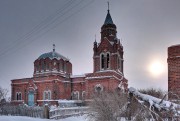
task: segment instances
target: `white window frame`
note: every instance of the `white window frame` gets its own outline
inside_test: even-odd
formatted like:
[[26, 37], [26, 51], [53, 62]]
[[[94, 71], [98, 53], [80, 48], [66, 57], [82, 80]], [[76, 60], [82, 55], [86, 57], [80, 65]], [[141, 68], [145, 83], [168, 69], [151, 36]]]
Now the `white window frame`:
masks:
[[[22, 99], [22, 93], [20, 92], [16, 92], [16, 100], [23, 100]], [[19, 98], [20, 96], [20, 99]]]
[[[47, 90], [43, 92], [43, 100], [51, 100], [51, 90]], [[46, 99], [45, 95], [46, 97], [46, 93], [48, 95], [48, 99]]]

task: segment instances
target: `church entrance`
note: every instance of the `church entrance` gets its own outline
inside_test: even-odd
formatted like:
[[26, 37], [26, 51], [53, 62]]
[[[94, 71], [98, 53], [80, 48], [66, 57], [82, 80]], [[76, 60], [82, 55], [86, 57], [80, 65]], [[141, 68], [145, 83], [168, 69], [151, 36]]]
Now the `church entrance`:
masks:
[[34, 92], [30, 91], [28, 95], [28, 105], [30, 106], [34, 106]]

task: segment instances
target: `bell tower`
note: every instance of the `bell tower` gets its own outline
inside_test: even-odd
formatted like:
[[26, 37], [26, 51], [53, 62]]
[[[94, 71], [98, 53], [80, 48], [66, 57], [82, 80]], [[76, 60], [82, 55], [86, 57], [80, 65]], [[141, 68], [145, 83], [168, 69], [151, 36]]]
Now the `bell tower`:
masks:
[[117, 34], [116, 25], [114, 24], [110, 14], [109, 6], [109, 2], [108, 4], [108, 8], [106, 17], [104, 23], [101, 28], [101, 36], [100, 43], [97, 43], [96, 39], [95, 38], [94, 46], [93, 50], [94, 50], [93, 60], [94, 66], [94, 72], [110, 70], [114, 70], [118, 72], [123, 74], [123, 47], [120, 41], [121, 40], [117, 38]]

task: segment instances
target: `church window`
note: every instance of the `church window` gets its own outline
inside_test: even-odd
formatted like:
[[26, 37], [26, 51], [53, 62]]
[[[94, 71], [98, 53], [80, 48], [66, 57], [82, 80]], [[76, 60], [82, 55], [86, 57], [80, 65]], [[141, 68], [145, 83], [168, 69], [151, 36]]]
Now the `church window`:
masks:
[[85, 93], [86, 95], [85, 91], [82, 91], [82, 100], [85, 100]]
[[49, 89], [48, 91], [44, 91], [43, 95], [43, 99], [46, 100], [50, 100], [51, 98], [51, 91]]
[[121, 67], [121, 58], [118, 54], [117, 63], [117, 68], [120, 69]]
[[99, 93], [103, 91], [103, 86], [101, 84], [97, 84], [95, 87], [95, 92]]
[[22, 96], [21, 92], [17, 92], [16, 95], [16, 100], [22, 100]]
[[39, 69], [39, 65], [35, 66], [37, 67], [37, 71], [41, 70]]
[[59, 68], [61, 72], [63, 69], [63, 63], [62, 60], [59, 64]]
[[107, 53], [107, 68], [111, 67], [110, 66], [110, 55], [111, 54]]
[[46, 63], [46, 69], [49, 70], [49, 63]]
[[76, 92], [72, 92], [72, 99], [75, 100], [79, 100], [79, 91], [74, 91]]
[[104, 54], [102, 54], [101, 57], [101, 69], [104, 69], [104, 63], [105, 57], [104, 59]]

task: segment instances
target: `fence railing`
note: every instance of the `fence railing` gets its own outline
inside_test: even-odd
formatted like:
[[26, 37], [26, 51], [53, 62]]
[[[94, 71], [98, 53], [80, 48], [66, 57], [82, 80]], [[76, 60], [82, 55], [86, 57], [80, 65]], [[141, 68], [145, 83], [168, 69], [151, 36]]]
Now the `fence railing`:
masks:
[[35, 117], [44, 118], [44, 108], [42, 107], [30, 107], [26, 105], [4, 105], [0, 106], [0, 115], [7, 115], [20, 116], [24, 116]]
[[50, 110], [49, 113], [49, 118], [52, 119], [58, 119], [67, 117], [77, 115], [82, 115], [88, 112], [89, 107], [71, 107], [69, 108], [57, 108], [53, 110]]

